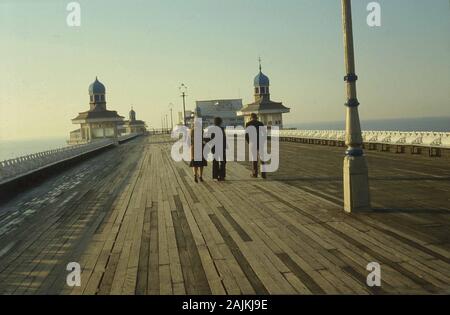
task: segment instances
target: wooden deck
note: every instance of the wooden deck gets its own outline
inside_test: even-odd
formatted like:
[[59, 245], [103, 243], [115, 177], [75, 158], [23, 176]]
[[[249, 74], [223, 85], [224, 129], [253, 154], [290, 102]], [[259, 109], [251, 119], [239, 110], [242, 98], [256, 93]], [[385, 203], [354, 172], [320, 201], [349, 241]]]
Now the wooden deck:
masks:
[[[44, 294], [51, 293], [74, 294], [347, 294], [450, 293], [450, 167], [447, 161], [416, 158], [384, 153], [369, 153], [371, 189], [375, 209], [372, 213], [347, 215], [342, 212], [341, 183], [342, 148], [286, 143], [281, 144], [281, 169], [266, 180], [250, 178], [247, 163], [228, 163], [226, 183], [217, 183], [210, 179], [211, 167], [205, 169], [206, 182], [197, 185], [192, 179], [191, 171], [185, 163], [176, 163], [171, 159], [168, 138], [154, 137], [132, 141], [63, 173], [0, 207], [0, 294]], [[381, 265], [382, 287], [369, 289], [366, 284], [366, 264], [377, 261]], [[73, 261], [82, 266], [81, 287], [71, 288], [66, 285], [66, 264]]]

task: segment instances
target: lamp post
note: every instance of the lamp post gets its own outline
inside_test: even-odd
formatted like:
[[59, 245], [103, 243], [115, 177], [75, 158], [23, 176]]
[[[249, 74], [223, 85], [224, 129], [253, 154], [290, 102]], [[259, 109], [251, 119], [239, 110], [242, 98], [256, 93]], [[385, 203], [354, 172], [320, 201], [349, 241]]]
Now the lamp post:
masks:
[[357, 99], [356, 84], [357, 76], [355, 73], [355, 67], [353, 37], [351, 7], [351, 0], [341, 0], [342, 4], [342, 13], [344, 40], [345, 65], [347, 74], [344, 79], [346, 82], [346, 92], [347, 96], [346, 109], [346, 128], [345, 143], [347, 147], [344, 160], [343, 171], [344, 210], [349, 213], [352, 212], [370, 210], [370, 201], [367, 163], [362, 148], [363, 143], [358, 110], [359, 103]]
[[179, 88], [179, 89], [181, 93], [181, 97], [183, 98], [183, 125], [186, 126], [186, 116], [185, 103], [185, 99], [187, 95], [186, 93], [187, 91], [187, 87], [183, 82]]
[[173, 104], [171, 103], [169, 103], [170, 116], [171, 120], [171, 128], [173, 131]]
[[168, 128], [169, 130], [168, 123], [168, 116], [169, 115], [165, 114], [165, 119], [166, 133], [168, 133]]

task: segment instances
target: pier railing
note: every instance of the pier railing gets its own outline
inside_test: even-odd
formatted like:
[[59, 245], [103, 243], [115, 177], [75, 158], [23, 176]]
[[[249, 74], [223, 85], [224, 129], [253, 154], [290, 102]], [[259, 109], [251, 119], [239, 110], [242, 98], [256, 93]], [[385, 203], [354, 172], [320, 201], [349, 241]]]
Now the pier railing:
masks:
[[[0, 161], [0, 183], [11, 180], [12, 179], [51, 165], [89, 153], [115, 144], [117, 142], [113, 139], [101, 139], [85, 144], [73, 145], [31, 154], [2, 161]], [[132, 133], [118, 137], [118, 142], [124, 142], [129, 140], [138, 136], [138, 134]]]
[[[421, 132], [414, 131], [410, 132], [398, 131], [362, 131], [364, 149], [400, 153], [404, 153], [408, 151], [412, 154], [427, 154], [430, 156], [442, 156], [444, 151], [446, 156], [450, 157], [450, 132]], [[279, 140], [285, 141], [334, 146], [345, 146], [345, 131], [341, 130], [306, 130], [284, 129], [279, 131]], [[246, 135], [244, 130], [235, 130], [228, 133], [240, 136]]]
[[114, 144], [113, 139], [102, 139], [91, 143], [71, 146], [40, 152], [2, 161], [0, 163], [0, 182], [2, 182], [28, 173], [43, 167], [46, 167], [55, 163], [100, 149]]
[[[362, 136], [364, 145], [378, 145], [390, 146], [388, 145], [419, 147], [441, 149], [450, 149], [450, 132], [446, 132], [402, 131], [362, 131]], [[309, 130], [283, 129], [278, 131], [280, 140], [291, 141], [320, 144], [341, 145], [345, 144], [345, 130]], [[245, 136], [245, 130], [239, 130], [227, 131], [227, 134], [233, 134], [239, 136]], [[269, 128], [268, 135], [272, 134]]]
[[[363, 131], [362, 134], [364, 143], [368, 143], [392, 145], [400, 145], [424, 147], [445, 148], [450, 148], [450, 132], [422, 132], [382, 131]], [[280, 138], [298, 138], [316, 140], [340, 141], [345, 142], [345, 131], [339, 130], [280, 130]]]
[[[385, 152], [402, 153], [408, 152], [412, 154], [416, 154], [421, 155], [425, 154], [431, 157], [439, 157], [443, 156], [450, 157], [450, 132], [423, 132], [383, 131], [362, 131], [363, 143], [363, 147], [368, 150], [373, 150]], [[311, 144], [315, 144], [335, 146], [345, 146], [345, 131], [339, 130], [280, 130], [280, 140]]]

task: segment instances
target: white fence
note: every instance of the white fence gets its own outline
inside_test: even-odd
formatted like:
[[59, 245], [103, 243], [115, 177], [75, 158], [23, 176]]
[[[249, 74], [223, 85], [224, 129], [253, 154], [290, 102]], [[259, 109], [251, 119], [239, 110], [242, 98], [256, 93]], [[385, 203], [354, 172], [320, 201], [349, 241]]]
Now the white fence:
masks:
[[[418, 132], [414, 131], [410, 132], [396, 131], [362, 131], [363, 143], [409, 146], [435, 148], [450, 149], [450, 132]], [[296, 139], [333, 141], [340, 142], [345, 142], [345, 130], [306, 130], [284, 129], [279, 131], [279, 139]], [[240, 136], [245, 136], [245, 130], [239, 130], [227, 131], [228, 134], [234, 134]], [[270, 136], [270, 131], [267, 132]]]
[[27, 155], [3, 161], [0, 162], [0, 183], [16, 177], [24, 175], [30, 172], [59, 162], [109, 146], [115, 142], [111, 139], [103, 139], [105, 140], [100, 140], [86, 144], [70, 146]]
[[[61, 162], [67, 159], [69, 159], [110, 146], [115, 143], [114, 139], [109, 138], [107, 139], [101, 139], [85, 144], [75, 145], [46, 151], [27, 155], [3, 161], [0, 161], [0, 183], [10, 180], [15, 177], [22, 176], [30, 172], [34, 171], [43, 167], [47, 167], [53, 164]], [[138, 136], [135, 132], [118, 137], [118, 141], [122, 142]]]
[[[363, 131], [362, 134], [364, 143], [369, 143], [414, 146], [434, 148], [450, 148], [450, 132], [412, 132], [390, 131]], [[280, 138], [295, 138], [319, 140], [340, 141], [345, 141], [345, 131], [339, 130], [280, 130]]]

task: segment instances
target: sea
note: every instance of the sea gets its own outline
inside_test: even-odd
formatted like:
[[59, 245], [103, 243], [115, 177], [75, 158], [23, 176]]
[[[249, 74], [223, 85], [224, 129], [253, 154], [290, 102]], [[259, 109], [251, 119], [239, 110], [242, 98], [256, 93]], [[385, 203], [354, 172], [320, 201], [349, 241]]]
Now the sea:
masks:
[[[388, 131], [429, 131], [450, 132], [450, 116], [448, 117], [410, 118], [397, 119], [361, 120], [361, 126], [363, 130]], [[52, 138], [31, 139], [21, 140], [0, 140], [0, 161], [9, 159], [25, 155], [63, 147], [67, 146], [67, 137], [56, 137]], [[345, 126], [345, 122], [343, 121], [323, 122], [286, 124], [285, 128], [292, 128], [314, 130], [344, 130]]]
[[0, 161], [39, 152], [60, 148], [67, 147], [67, 137], [55, 137], [53, 138], [48, 138], [16, 140], [4, 140], [0, 139]]

